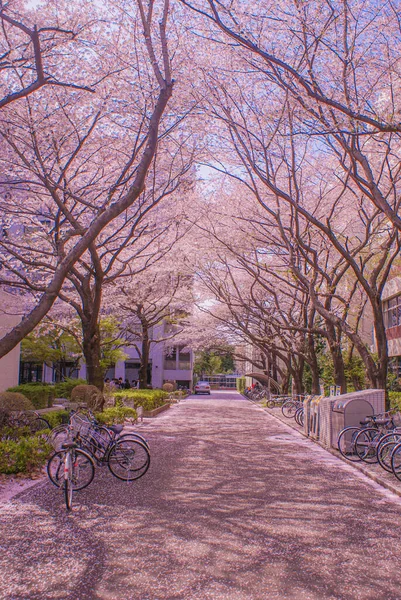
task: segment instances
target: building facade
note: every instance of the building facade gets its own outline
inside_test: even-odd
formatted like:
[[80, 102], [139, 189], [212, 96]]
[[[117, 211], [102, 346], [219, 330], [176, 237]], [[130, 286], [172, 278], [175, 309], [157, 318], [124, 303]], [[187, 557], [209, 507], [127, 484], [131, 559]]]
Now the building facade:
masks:
[[401, 276], [396, 276], [387, 282], [383, 291], [382, 297], [384, 317], [388, 347], [388, 351], [391, 363], [391, 369], [399, 376], [401, 376]]

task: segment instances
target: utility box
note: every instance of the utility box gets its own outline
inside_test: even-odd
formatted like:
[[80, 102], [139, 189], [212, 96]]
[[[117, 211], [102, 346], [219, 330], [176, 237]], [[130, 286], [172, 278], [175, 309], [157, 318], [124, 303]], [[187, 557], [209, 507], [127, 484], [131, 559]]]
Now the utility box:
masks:
[[334, 426], [340, 431], [346, 427], [355, 426], [359, 427], [366, 417], [374, 414], [374, 410], [372, 404], [365, 399], [361, 398], [346, 398], [339, 396], [337, 400], [334, 402], [332, 410], [333, 414], [332, 421]]
[[353, 426], [360, 427], [360, 422], [370, 415], [383, 413], [385, 409], [385, 391], [378, 389], [371, 389], [345, 394], [332, 399], [330, 436], [328, 436], [325, 445], [337, 448], [337, 441], [340, 431], [346, 427]]

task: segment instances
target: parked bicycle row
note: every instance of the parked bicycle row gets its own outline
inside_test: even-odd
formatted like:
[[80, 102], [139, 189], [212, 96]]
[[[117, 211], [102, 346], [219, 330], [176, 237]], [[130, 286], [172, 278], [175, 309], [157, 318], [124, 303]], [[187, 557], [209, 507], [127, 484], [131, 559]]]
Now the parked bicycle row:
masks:
[[150, 449], [147, 440], [142, 436], [133, 432], [123, 434], [123, 425], [104, 426], [99, 424], [91, 412], [79, 410], [71, 413], [69, 423], [65, 425], [61, 425], [52, 430], [49, 436], [49, 440], [56, 452], [50, 457], [47, 466], [47, 473], [51, 482], [58, 488], [63, 490], [67, 509], [71, 511], [73, 492], [86, 488], [93, 480], [96, 466], [107, 465], [110, 471], [116, 478], [126, 481], [133, 481], [138, 479], [146, 473], [150, 464]]
[[306, 396], [302, 395], [292, 396], [287, 394], [279, 395], [272, 395], [267, 388], [260, 386], [246, 389], [244, 393], [248, 398], [254, 401], [261, 401], [265, 400], [267, 408], [274, 409], [272, 408], [280, 407], [284, 417], [294, 419], [301, 428], [304, 424], [304, 400], [307, 398], [313, 398], [313, 396]]
[[338, 437], [338, 448], [343, 457], [352, 462], [361, 461], [370, 464], [378, 463], [385, 471], [392, 473], [401, 481], [401, 414], [389, 411], [384, 413], [367, 417], [357, 426], [347, 427], [342, 430]]

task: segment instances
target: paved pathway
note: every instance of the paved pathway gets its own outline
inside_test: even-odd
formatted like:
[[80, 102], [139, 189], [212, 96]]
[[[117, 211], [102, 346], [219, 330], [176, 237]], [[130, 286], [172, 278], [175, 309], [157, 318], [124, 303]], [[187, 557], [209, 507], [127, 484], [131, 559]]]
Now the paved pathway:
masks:
[[401, 600], [401, 573], [399, 567], [401, 552], [401, 500], [383, 490], [317, 446], [303, 438], [236, 394], [220, 392], [208, 397], [189, 398], [143, 427], [152, 446], [152, 463], [146, 477], [132, 484], [117, 481], [105, 470], [100, 470], [91, 486], [75, 496], [76, 503], [72, 514], [66, 514], [61, 493], [47, 482], [25, 492], [12, 502], [0, 505], [0, 598], [10, 600], [96, 600], [263, 600], [280, 599], [303, 600]]

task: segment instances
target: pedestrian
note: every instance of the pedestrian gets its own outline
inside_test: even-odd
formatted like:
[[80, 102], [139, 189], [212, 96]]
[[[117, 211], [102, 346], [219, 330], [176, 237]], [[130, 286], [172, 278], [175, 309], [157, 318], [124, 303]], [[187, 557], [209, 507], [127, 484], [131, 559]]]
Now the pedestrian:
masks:
[[124, 389], [129, 389], [131, 388], [128, 378], [126, 378], [125, 381], [124, 385]]
[[119, 389], [124, 389], [124, 385], [122, 377], [121, 376], [118, 380], [118, 385]]
[[137, 386], [137, 380], [133, 379], [131, 385], [132, 388], [136, 388]]

